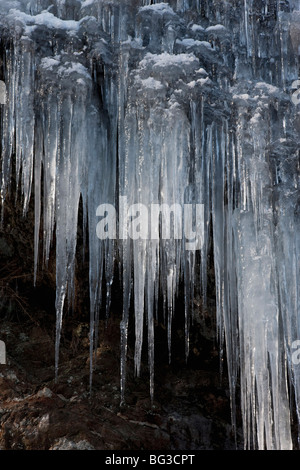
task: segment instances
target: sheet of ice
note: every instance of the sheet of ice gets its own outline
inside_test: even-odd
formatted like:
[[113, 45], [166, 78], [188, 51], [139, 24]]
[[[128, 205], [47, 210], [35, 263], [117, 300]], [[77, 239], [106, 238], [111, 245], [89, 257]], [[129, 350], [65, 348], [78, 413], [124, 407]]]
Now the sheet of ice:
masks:
[[[290, 92], [291, 84], [298, 79], [298, 28], [294, 8], [299, 9], [298, 2], [265, 2], [262, 6], [253, 0], [235, 3], [235, 15], [228, 3], [211, 1], [191, 2], [184, 0], [167, 3], [100, 1], [69, 2], [40, 0], [20, 2], [0, 2], [1, 34], [8, 40], [3, 59], [7, 99], [2, 114], [1, 202], [3, 207], [12, 176], [12, 162], [15, 158], [16, 178], [20, 185], [24, 214], [28, 211], [33, 185], [35, 202], [34, 275], [47, 265], [55, 236], [57, 294], [56, 375], [59, 369], [59, 350], [64, 308], [72, 303], [75, 293], [75, 262], [79, 201], [82, 200], [84, 227], [89, 230], [90, 360], [91, 383], [101, 308], [109, 313], [115, 263], [119, 263], [123, 300], [121, 326], [121, 400], [126, 400], [126, 367], [130, 315], [134, 315], [135, 341], [135, 372], [140, 375], [145, 335], [147, 339], [150, 393], [153, 399], [155, 391], [155, 320], [165, 321], [167, 343], [171, 360], [172, 326], [176, 312], [176, 299], [182, 282], [185, 302], [184, 321], [186, 358], [189, 353], [189, 331], [192, 324], [195, 294], [206, 303], [210, 255], [213, 248], [217, 314], [217, 332], [221, 352], [226, 347], [233, 426], [236, 420], [236, 387], [240, 390], [245, 447], [288, 449], [292, 447], [289, 403], [294, 400], [300, 423], [300, 373], [293, 359], [292, 343], [300, 338], [299, 227], [299, 123]], [[186, 250], [186, 240], [158, 237], [151, 239], [98, 240], [96, 232], [97, 208], [101, 203], [114, 204], [126, 200], [127, 205], [204, 203], [204, 243], [199, 254]], [[216, 36], [216, 46], [187, 36], [187, 32], [196, 37]], [[157, 226], [157, 233], [171, 229], [171, 219], [166, 218], [166, 225]], [[230, 33], [222, 43], [224, 28]]]

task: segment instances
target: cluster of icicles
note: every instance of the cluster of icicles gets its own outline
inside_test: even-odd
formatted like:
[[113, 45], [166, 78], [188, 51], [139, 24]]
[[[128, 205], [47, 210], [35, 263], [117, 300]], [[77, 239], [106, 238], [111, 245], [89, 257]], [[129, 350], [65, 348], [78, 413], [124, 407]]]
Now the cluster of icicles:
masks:
[[[56, 372], [59, 365], [59, 348], [64, 306], [73, 302], [79, 203], [82, 199], [84, 232], [88, 233], [89, 259], [91, 378], [100, 311], [103, 305], [109, 313], [115, 266], [119, 262], [123, 299], [121, 329], [121, 400], [125, 399], [126, 360], [131, 298], [134, 306], [136, 374], [140, 373], [144, 332], [146, 328], [150, 378], [150, 395], [154, 396], [154, 325], [160, 298], [165, 310], [169, 349], [171, 350], [171, 327], [180, 281], [184, 286], [186, 353], [188, 357], [190, 325], [193, 319], [196, 292], [206, 303], [208, 251], [213, 244], [215, 270], [218, 335], [221, 345], [226, 345], [230, 383], [232, 419], [235, 424], [236, 384], [240, 383], [245, 446], [272, 449], [292, 448], [290, 402], [300, 403], [300, 369], [293, 359], [292, 345], [300, 338], [299, 308], [300, 304], [299, 260], [300, 252], [299, 196], [299, 116], [296, 100], [291, 100], [292, 85], [298, 78], [299, 6], [296, 2], [179, 0], [170, 2], [86, 0], [27, 1], [2, 2], [0, 12], [3, 58], [3, 77], [7, 90], [6, 104], [1, 106], [2, 121], [1, 198], [4, 207], [15, 159], [16, 181], [20, 181], [25, 215], [34, 192], [35, 234], [34, 276], [36, 280], [41, 251], [46, 270], [54, 236], [56, 251], [56, 309], [57, 313]], [[98, 239], [96, 231], [98, 205], [104, 204], [116, 205], [121, 195], [129, 204], [203, 204], [204, 240], [200, 251], [186, 250], [185, 239]]]

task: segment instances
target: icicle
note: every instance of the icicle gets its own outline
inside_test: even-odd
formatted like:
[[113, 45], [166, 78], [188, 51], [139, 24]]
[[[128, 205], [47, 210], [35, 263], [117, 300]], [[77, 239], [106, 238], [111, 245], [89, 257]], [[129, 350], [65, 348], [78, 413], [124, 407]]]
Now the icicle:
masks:
[[[32, 185], [34, 189], [34, 284], [39, 269], [47, 268], [54, 239], [56, 252], [56, 340], [55, 369], [57, 378], [64, 306], [72, 306], [75, 295], [75, 262], [79, 202], [83, 207], [83, 229], [88, 232], [90, 313], [90, 390], [97, 351], [100, 314], [110, 311], [116, 259], [118, 259], [123, 300], [121, 325], [120, 377], [121, 403], [125, 402], [126, 369], [130, 310], [133, 302], [135, 329], [134, 369], [137, 375], [141, 374], [144, 342], [147, 337], [150, 396], [154, 400], [155, 319], [160, 319], [159, 300], [163, 303], [170, 361], [172, 348], [172, 330], [180, 281], [184, 287], [185, 357], [189, 356], [189, 334], [193, 316], [194, 295], [200, 295], [203, 306], [207, 309], [209, 255], [212, 247], [216, 283], [217, 331], [221, 353], [226, 348], [233, 426], [236, 418], [236, 385], [240, 383], [245, 448], [290, 449], [291, 439], [287, 377], [291, 377], [299, 421], [300, 375], [294, 361], [293, 348], [300, 336], [299, 245], [299, 220], [297, 209], [299, 190], [299, 128], [289, 90], [298, 79], [298, 30], [299, 2], [265, 2], [260, 9], [254, 0], [235, 1], [235, 15], [225, 2], [173, 0], [169, 3], [145, 0], [122, 2], [117, 1], [69, 2], [38, 0], [20, 0], [12, 10], [8, 2], [1, 2], [0, 9], [1, 32], [4, 38], [4, 81], [8, 91], [2, 115], [1, 205], [5, 202], [10, 186], [14, 158], [17, 184], [22, 196], [24, 214], [28, 211]], [[187, 249], [188, 241], [183, 235], [185, 224], [184, 204], [204, 204], [204, 240], [199, 252]], [[102, 204], [115, 206], [119, 216], [114, 237], [98, 239], [96, 227], [101, 213], [97, 208]], [[43, 266], [38, 264], [42, 254]]]

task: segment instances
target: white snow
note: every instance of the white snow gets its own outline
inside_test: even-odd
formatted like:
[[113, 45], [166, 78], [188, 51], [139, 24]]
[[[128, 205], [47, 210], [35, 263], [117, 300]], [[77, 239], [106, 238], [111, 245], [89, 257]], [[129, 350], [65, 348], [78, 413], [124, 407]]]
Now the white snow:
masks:
[[155, 90], [159, 90], [164, 88], [164, 85], [159, 81], [151, 77], [146, 78], [148, 79], [140, 80], [142, 87], [151, 89]]
[[265, 82], [257, 82], [255, 86], [256, 89], [263, 90], [267, 92], [269, 94], [276, 94], [281, 91], [279, 89], [279, 88], [275, 86]]
[[160, 67], [167, 68], [174, 65], [183, 68], [186, 66], [192, 65], [199, 62], [195, 55], [191, 53], [187, 54], [167, 54], [169, 53], [155, 54], [147, 53], [144, 59], [140, 63], [140, 67], [146, 66], [150, 63], [152, 63], [154, 67], [156, 66]]
[[206, 84], [211, 83], [211, 80], [207, 77], [208, 78], [203, 78], [196, 80], [194, 80], [188, 83], [188, 86], [191, 88], [193, 88], [198, 84], [202, 86]]
[[65, 64], [60, 67], [59, 66], [58, 73], [60, 75], [65, 75], [63, 76], [69, 75], [73, 73], [76, 73], [81, 75], [85, 78], [89, 80], [91, 80], [91, 76], [87, 69], [81, 63], [77, 62], [66, 62]]
[[164, 15], [166, 13], [170, 14], [175, 15], [175, 13], [168, 3], [160, 2], [162, 3], [158, 3], [151, 5], [142, 7], [138, 10], [141, 12], [153, 12], [160, 15]]
[[181, 40], [177, 39], [176, 42], [178, 44], [182, 45], [187, 48], [199, 47], [204, 46], [205, 48], [212, 49], [212, 44], [207, 41], [203, 41], [195, 40], [191, 38], [185, 38]]
[[82, 8], [84, 8], [92, 5], [95, 4], [95, 0], [84, 0], [86, 1], [82, 1], [81, 9]]
[[194, 30], [194, 32], [201, 31], [205, 31], [205, 28], [200, 25], [196, 24], [193, 24], [191, 28], [193, 32]]
[[244, 100], [246, 101], [250, 99], [250, 95], [247, 93], [243, 93], [241, 94], [234, 94], [233, 97], [234, 100]]
[[197, 74], [204, 75], [208, 75], [207, 71], [203, 68], [202, 67], [197, 70], [196, 71]]
[[30, 33], [34, 28], [36, 26], [44, 26], [51, 29], [61, 29], [69, 31], [78, 31], [80, 23], [78, 21], [70, 20], [63, 20], [57, 17], [48, 11], [44, 11], [34, 16], [29, 15], [24, 12], [15, 9], [11, 9], [8, 15], [8, 19], [14, 22], [18, 20], [22, 22], [25, 28], [27, 26], [26, 31]]
[[52, 70], [53, 68], [54, 67], [59, 65], [60, 63], [60, 56], [56, 57], [58, 58], [50, 57], [46, 57], [41, 60], [40, 65], [42, 68]]
[[206, 32], [225, 32], [227, 30], [226, 27], [220, 24], [215, 25], [211, 26], [210, 26], [205, 29]]

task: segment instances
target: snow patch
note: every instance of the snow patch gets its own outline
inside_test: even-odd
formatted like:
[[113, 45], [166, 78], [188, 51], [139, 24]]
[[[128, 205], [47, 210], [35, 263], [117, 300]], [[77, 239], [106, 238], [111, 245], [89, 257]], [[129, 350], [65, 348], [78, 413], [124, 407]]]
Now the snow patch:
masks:
[[85, 0], [84, 2], [83, 0], [83, 4], [82, 2], [81, 8], [84, 8], [92, 5], [95, 4], [95, 0]]
[[8, 18], [14, 22], [19, 21], [23, 24], [26, 29], [26, 33], [31, 33], [36, 26], [44, 26], [50, 29], [60, 29], [68, 31], [78, 31], [80, 24], [80, 22], [73, 20], [65, 20], [58, 18], [54, 15], [48, 11], [44, 11], [34, 16], [29, 15], [24, 12], [15, 9], [11, 9], [8, 14]]
[[196, 24], [193, 24], [191, 28], [191, 29], [193, 32], [197, 32], [199, 31], [204, 32], [205, 30], [205, 28], [200, 25]]
[[141, 7], [139, 10], [139, 12], [153, 12], [158, 14], [163, 15], [166, 13], [173, 14], [171, 15], [176, 15], [176, 14], [172, 8], [170, 7], [168, 3], [167, 3], [161, 2], [163, 3], [159, 3], [147, 6]]
[[53, 68], [54, 67], [59, 65], [60, 63], [60, 56], [56, 56], [56, 58], [52, 57], [46, 57], [41, 60], [40, 65], [43, 69], [52, 70]]
[[196, 56], [192, 53], [188, 54], [170, 54], [166, 53], [158, 54], [147, 53], [144, 59], [140, 63], [141, 67], [148, 65], [151, 61], [155, 66], [164, 67], [169, 67], [175, 65], [182, 67], [192, 64], [196, 62], [199, 62]]
[[89, 80], [91, 80], [91, 76], [87, 69], [81, 63], [75, 62], [66, 62], [65, 64], [60, 67], [59, 66], [58, 73], [60, 75], [71, 75], [72, 73], [76, 73], [81, 75], [85, 78]]
[[212, 44], [207, 41], [203, 41], [195, 40], [191, 38], [185, 38], [181, 40], [177, 39], [176, 42], [178, 44], [188, 48], [196, 47], [200, 47], [203, 46], [209, 49], [212, 49]]
[[164, 86], [160, 81], [156, 80], [152, 77], [148, 77], [150, 78], [139, 80], [143, 87], [147, 89], [160, 90], [164, 88]]
[[216, 24], [218, 25], [215, 25], [207, 27], [205, 31], [208, 32], [223, 32], [227, 31], [226, 27], [220, 24]]

